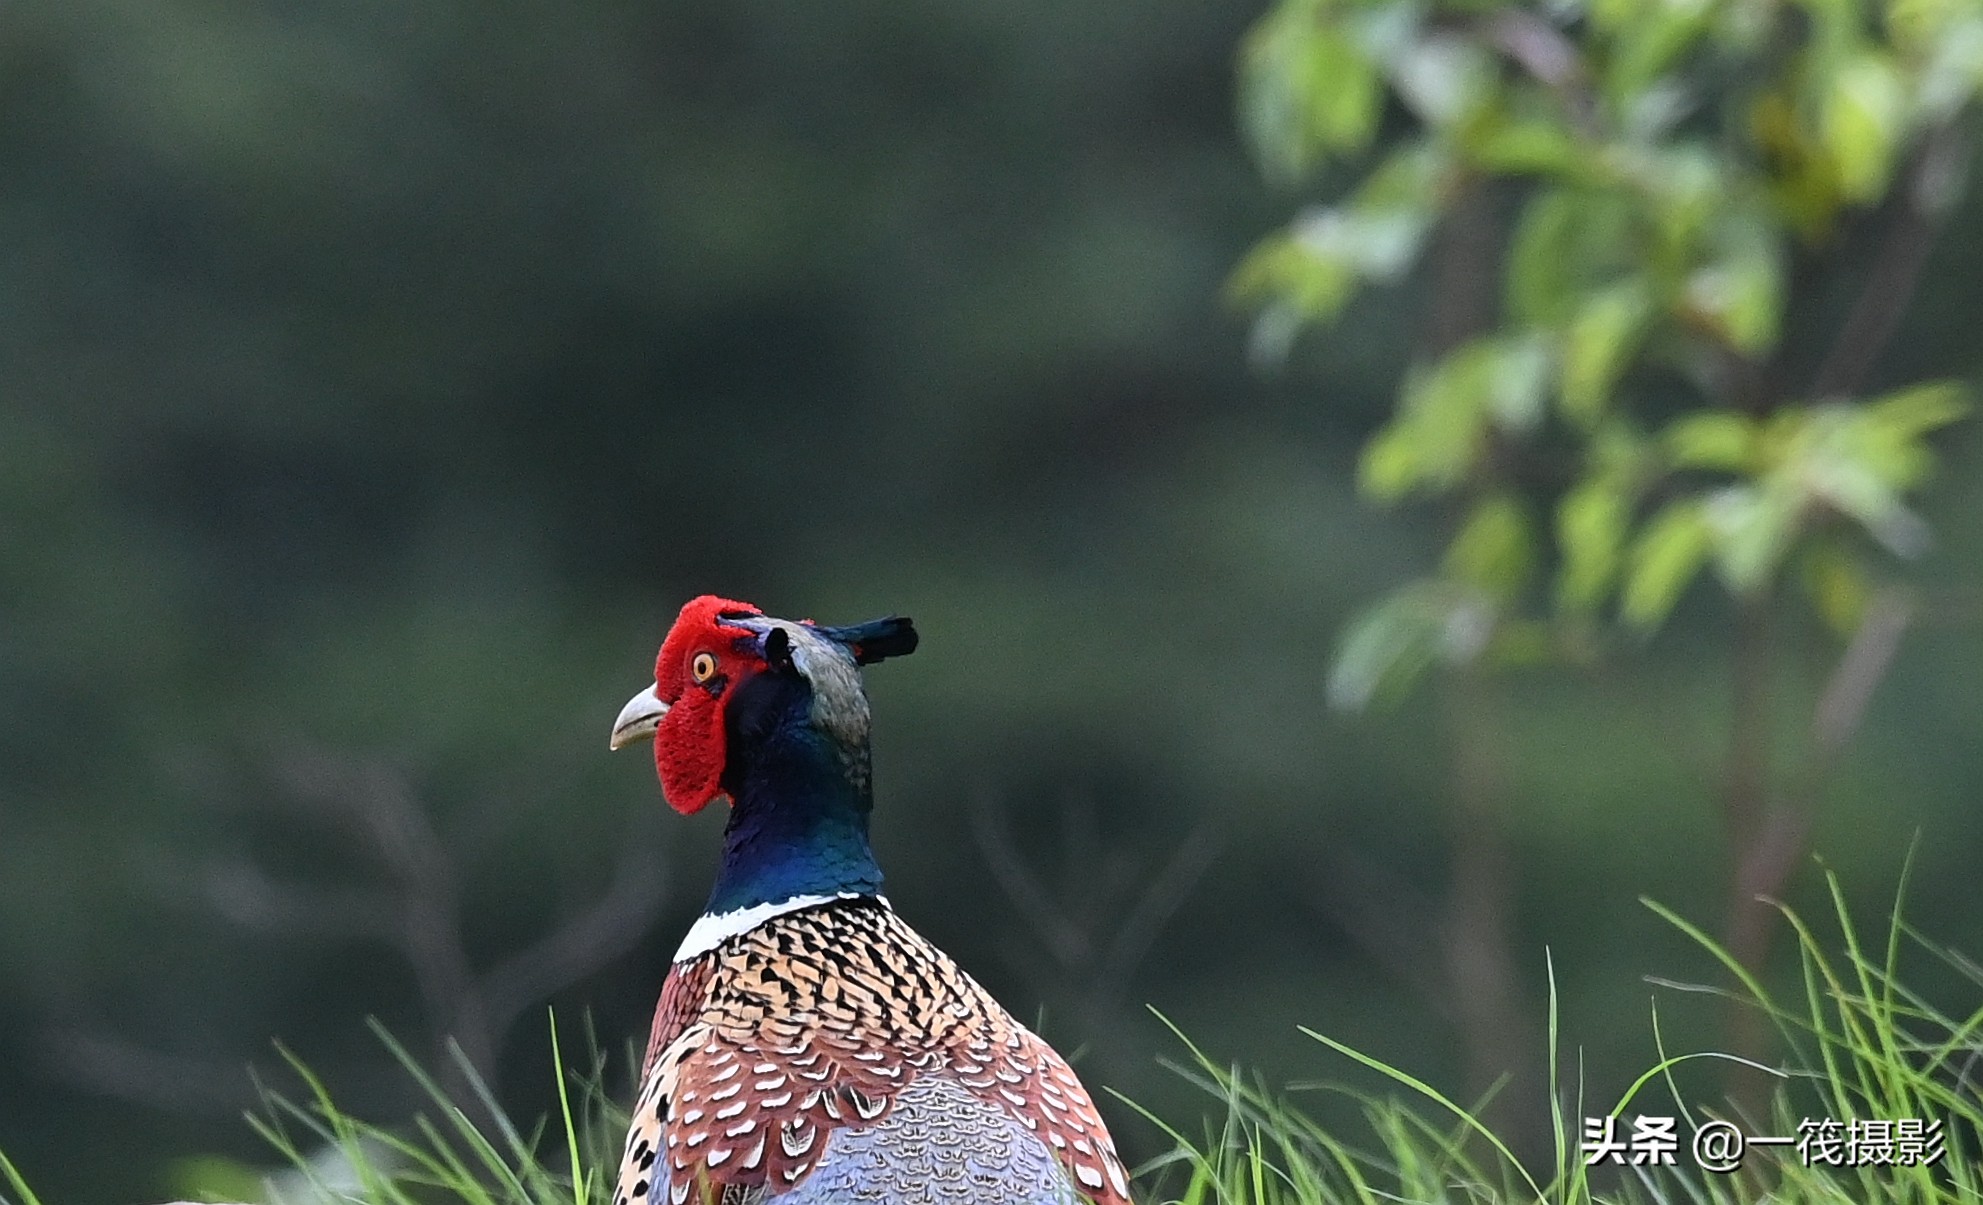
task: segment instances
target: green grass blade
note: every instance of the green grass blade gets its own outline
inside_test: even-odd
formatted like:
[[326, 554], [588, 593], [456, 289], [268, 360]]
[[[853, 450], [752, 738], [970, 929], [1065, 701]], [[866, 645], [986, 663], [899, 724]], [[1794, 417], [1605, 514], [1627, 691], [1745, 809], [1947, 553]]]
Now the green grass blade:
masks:
[[19, 1194], [22, 1205], [41, 1205], [40, 1200], [28, 1185], [22, 1175], [4, 1152], [0, 1152], [0, 1173], [13, 1192]]
[[573, 1205], [585, 1205], [589, 1194], [589, 1183], [580, 1156], [578, 1129], [574, 1121], [567, 1085], [567, 1078], [561, 1052], [554, 1008], [548, 1011], [552, 1058], [556, 1077], [561, 1115], [565, 1130], [571, 1171], [570, 1175]]
[[1420, 1079], [1316, 1031], [1302, 1027], [1301, 1032], [1372, 1070], [1392, 1079], [1445, 1109], [1490, 1145], [1521, 1178], [1537, 1201], [1546, 1203], [1547, 1198], [1541, 1187], [1502, 1140], [1469, 1112]]

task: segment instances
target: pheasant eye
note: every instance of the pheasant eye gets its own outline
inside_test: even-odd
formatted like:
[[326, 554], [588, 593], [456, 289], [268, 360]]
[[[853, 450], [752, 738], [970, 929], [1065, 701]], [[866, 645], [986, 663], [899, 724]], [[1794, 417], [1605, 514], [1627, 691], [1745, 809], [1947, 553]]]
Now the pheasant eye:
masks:
[[710, 652], [700, 652], [693, 658], [691, 665], [691, 671], [693, 679], [698, 684], [706, 682], [716, 674], [717, 668], [716, 658]]

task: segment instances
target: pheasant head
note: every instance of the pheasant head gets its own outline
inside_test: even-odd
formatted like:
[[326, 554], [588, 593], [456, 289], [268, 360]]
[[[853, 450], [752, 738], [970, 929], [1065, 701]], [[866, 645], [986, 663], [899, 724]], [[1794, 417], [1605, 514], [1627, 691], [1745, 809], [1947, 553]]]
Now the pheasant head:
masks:
[[616, 719], [609, 744], [614, 749], [651, 737], [662, 790], [670, 805], [683, 814], [693, 814], [721, 795], [735, 800], [731, 784], [748, 771], [759, 740], [776, 735], [777, 721], [788, 718], [776, 704], [803, 701], [806, 722], [847, 757], [865, 753], [868, 731], [868, 703], [857, 667], [913, 652], [919, 639], [909, 618], [892, 617], [840, 629], [770, 617], [750, 604], [704, 594], [686, 604], [664, 640], [656, 661], [654, 685], [633, 696]]
[[800, 897], [879, 893], [880, 875], [867, 845], [867, 815], [871, 809], [868, 703], [859, 667], [914, 651], [919, 637], [909, 619], [892, 617], [842, 628], [770, 617], [749, 603], [704, 595], [684, 605], [657, 656], [653, 686], [632, 697], [615, 721], [610, 743], [614, 749], [651, 737], [663, 795], [674, 810], [691, 815], [720, 797], [731, 804], [723, 866], [710, 902], [710, 913], [773, 906]]

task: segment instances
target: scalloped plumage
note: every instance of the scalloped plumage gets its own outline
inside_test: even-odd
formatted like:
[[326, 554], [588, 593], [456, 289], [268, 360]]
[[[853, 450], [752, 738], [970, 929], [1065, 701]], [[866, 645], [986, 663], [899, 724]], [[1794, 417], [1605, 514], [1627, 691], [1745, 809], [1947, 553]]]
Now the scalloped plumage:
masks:
[[1126, 1173], [1084, 1087], [1056, 1052], [1007, 1013], [981, 986], [876, 898], [830, 902], [777, 916], [672, 969], [657, 1013], [615, 1200], [620, 1205], [847, 1205], [879, 1201], [893, 1205], [1129, 1205]]

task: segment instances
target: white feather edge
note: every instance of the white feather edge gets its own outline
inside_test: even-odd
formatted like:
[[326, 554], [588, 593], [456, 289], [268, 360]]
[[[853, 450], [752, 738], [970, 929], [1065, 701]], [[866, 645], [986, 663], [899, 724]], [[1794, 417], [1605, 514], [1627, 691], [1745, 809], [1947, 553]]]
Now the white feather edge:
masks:
[[812, 894], [795, 896], [780, 902], [754, 905], [721, 913], [705, 913], [693, 923], [673, 958], [676, 963], [688, 961], [710, 951], [727, 939], [749, 932], [771, 919], [798, 910], [837, 900], [870, 898], [877, 901], [885, 908], [890, 907], [885, 897], [843, 892], [832, 895]]

